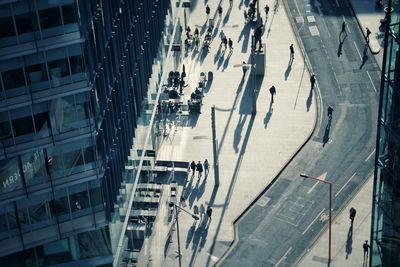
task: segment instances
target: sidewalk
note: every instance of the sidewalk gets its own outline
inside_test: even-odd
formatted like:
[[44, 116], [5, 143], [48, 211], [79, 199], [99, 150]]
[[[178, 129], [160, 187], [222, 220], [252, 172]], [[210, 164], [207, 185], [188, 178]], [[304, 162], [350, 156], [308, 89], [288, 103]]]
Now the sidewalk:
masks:
[[[343, 209], [332, 222], [332, 244], [331, 253], [332, 257], [331, 266], [361, 266], [364, 260], [363, 257], [363, 243], [370, 238], [372, 192], [373, 186], [373, 177], [370, 177], [369, 179], [362, 188], [356, 195]], [[299, 266], [310, 267], [326, 266], [328, 257], [328, 230], [325, 230], [324, 232], [314, 244], [310, 251], [301, 259]], [[350, 226], [349, 211], [351, 207], [355, 208], [357, 212], [353, 225], [353, 228], [351, 232]]]
[[[229, 1], [222, 1], [223, 13], [220, 23], [216, 14], [214, 38], [210, 51], [205, 57], [198, 53], [190, 53], [184, 60], [190, 89], [185, 89], [186, 96], [194, 90], [201, 72], [213, 71], [214, 77], [210, 89], [205, 95], [201, 112], [198, 116], [190, 115], [187, 127], [179, 127], [174, 136], [164, 139], [158, 154], [159, 159], [194, 161], [208, 160], [213, 167], [211, 132], [211, 106], [216, 105], [216, 128], [218, 140], [220, 183], [219, 187], [214, 187], [214, 171], [212, 167], [207, 178], [202, 177], [197, 184], [197, 176], [187, 184], [187, 209], [193, 210], [194, 205], [211, 205], [213, 209], [212, 222], [198, 222], [194, 225], [192, 216], [181, 212], [179, 217], [180, 241], [182, 256], [182, 266], [212, 266], [222, 256], [234, 239], [233, 222], [270, 182], [298, 149], [309, 137], [314, 127], [317, 115], [315, 93], [310, 90], [310, 77], [283, 6], [282, 4], [274, 15], [273, 6], [274, 0], [266, 1], [271, 8], [267, 22], [261, 5], [260, 9], [266, 28], [262, 39], [266, 44], [266, 63], [265, 74], [262, 80], [258, 79], [260, 90], [257, 101], [257, 114], [252, 116], [252, 82], [249, 70], [243, 81], [241, 64], [243, 61], [250, 62], [251, 42], [250, 37], [253, 30], [249, 25], [245, 27], [243, 11], [246, 6], [239, 1], [235, 1], [231, 12], [227, 13], [229, 9]], [[179, 266], [175, 252], [178, 248], [176, 230], [172, 237], [173, 243], [165, 245], [165, 252], [152, 253], [153, 266], [161, 262], [161, 266]], [[188, 24], [193, 32], [196, 25], [204, 39], [205, 6], [201, 0], [191, 4], [196, 5], [188, 17]], [[220, 42], [219, 35], [221, 30], [233, 40], [233, 54], [228, 58], [229, 47], [225, 53], [218, 52]], [[212, 18], [220, 1], [210, 0], [206, 2], [210, 6]], [[292, 64], [289, 64], [289, 44], [294, 44], [295, 58]], [[273, 84], [276, 88], [275, 103], [271, 103], [269, 89]]]

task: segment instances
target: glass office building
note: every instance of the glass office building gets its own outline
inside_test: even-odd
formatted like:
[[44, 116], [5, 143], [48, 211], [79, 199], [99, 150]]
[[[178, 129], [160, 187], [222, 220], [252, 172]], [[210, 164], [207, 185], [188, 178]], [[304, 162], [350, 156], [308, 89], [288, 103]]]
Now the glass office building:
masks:
[[370, 266], [400, 266], [400, 48], [400, 5], [399, 1], [391, 1], [392, 11], [386, 27], [384, 58], [383, 63], [380, 102], [376, 156], [376, 164], [374, 182], [371, 239], [371, 249]]
[[[165, 43], [172, 42], [172, 20], [175, 6], [166, 0], [1, 0], [0, 6], [0, 266], [40, 266], [80, 261], [83, 266], [92, 266], [112, 263], [113, 251], [109, 226], [114, 220], [116, 198], [121, 193], [121, 184], [132, 182], [132, 176], [126, 176], [125, 165], [132, 147], [139, 149], [144, 138], [137, 129], [141, 126], [149, 127], [146, 111], [153, 108], [151, 101], [156, 92], [165, 63]], [[157, 145], [157, 140], [152, 140], [153, 150]]]

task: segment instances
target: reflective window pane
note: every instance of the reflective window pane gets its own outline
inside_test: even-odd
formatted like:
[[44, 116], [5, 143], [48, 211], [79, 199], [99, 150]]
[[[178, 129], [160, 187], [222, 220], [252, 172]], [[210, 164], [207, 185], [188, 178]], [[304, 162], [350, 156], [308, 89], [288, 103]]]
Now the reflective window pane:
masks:
[[48, 79], [47, 71], [46, 69], [46, 65], [44, 64], [35, 64], [37, 65], [33, 65], [26, 67], [26, 71], [28, 79], [28, 83], [31, 85], [37, 83], [38, 83], [49, 80]]
[[5, 121], [7, 122], [1, 122], [0, 125], [0, 140], [5, 139], [12, 137], [11, 128], [9, 121]]
[[27, 185], [32, 185], [40, 183], [48, 180], [48, 176], [46, 174], [46, 169], [44, 157], [44, 154], [42, 150], [36, 150], [38, 151], [31, 152], [21, 156], [22, 163], [22, 167], [24, 175], [26, 182]]
[[14, 136], [20, 136], [28, 134], [34, 133], [34, 127], [33, 123], [32, 116], [29, 115], [29, 116], [13, 120], [12, 123], [13, 128]]
[[53, 7], [55, 8], [51, 8], [39, 11], [39, 14], [41, 26], [42, 29], [47, 29], [53, 27], [59, 26], [62, 24], [61, 20], [61, 16], [60, 12], [59, 7]]
[[9, 192], [14, 190], [23, 188], [23, 184], [21, 175], [21, 171], [20, 171], [17, 158], [13, 158], [11, 159], [7, 159], [0, 161], [0, 193], [2, 193]]

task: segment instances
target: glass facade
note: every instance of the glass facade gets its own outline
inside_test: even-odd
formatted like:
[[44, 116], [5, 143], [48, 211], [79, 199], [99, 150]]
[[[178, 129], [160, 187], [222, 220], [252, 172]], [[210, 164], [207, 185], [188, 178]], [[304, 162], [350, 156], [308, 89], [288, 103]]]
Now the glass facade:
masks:
[[400, 5], [399, 1], [389, 1], [389, 5], [388, 10], [392, 10], [386, 26], [385, 45], [381, 87], [376, 156], [376, 164], [374, 182], [371, 239], [371, 249], [370, 266], [400, 266], [400, 38]]
[[[131, 0], [127, 1], [99, 0], [78, 1], [74, 0], [19, 0], [0, 2], [0, 221], [0, 266], [41, 266], [85, 259], [85, 266], [105, 264], [112, 262], [112, 237], [108, 225], [115, 220], [115, 204], [122, 184], [133, 181], [134, 174], [126, 175], [125, 164], [132, 148], [139, 149], [143, 148], [146, 135], [151, 132], [152, 137], [148, 149], [155, 149], [158, 144], [155, 125], [148, 122], [166, 61], [166, 46], [177, 39], [172, 34], [173, 6], [170, 1], [154, 0]], [[94, 242], [102, 245], [96, 252], [88, 245]], [[94, 257], [98, 258], [96, 262], [89, 261]]]

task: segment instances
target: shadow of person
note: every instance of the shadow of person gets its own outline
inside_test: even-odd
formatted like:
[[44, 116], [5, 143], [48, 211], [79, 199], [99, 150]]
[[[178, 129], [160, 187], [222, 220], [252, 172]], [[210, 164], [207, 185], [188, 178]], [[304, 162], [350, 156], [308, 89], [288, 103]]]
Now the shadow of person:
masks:
[[201, 239], [199, 244], [199, 248], [198, 251], [200, 252], [205, 245], [207, 240], [208, 231], [209, 227], [209, 223], [206, 228], [205, 226], [203, 233], [202, 231]]
[[359, 68], [362, 69], [363, 65], [364, 66], [368, 59], [367, 50], [368, 52], [368, 44], [366, 44], [364, 48], [362, 60], [362, 63]]
[[353, 240], [352, 239], [353, 229], [351, 225], [348, 231], [346, 243], [346, 259], [348, 259], [348, 255], [352, 253], [352, 244]]
[[267, 128], [268, 122], [269, 124], [270, 119], [272, 116], [273, 110], [272, 105], [273, 103], [271, 98], [269, 109], [264, 118], [264, 128]]
[[291, 71], [292, 64], [293, 60], [290, 60], [288, 64], [287, 68], [284, 75], [285, 77], [285, 79], [286, 81]]
[[232, 54], [232, 50], [231, 50], [225, 60], [223, 64], [221, 72], [222, 70], [222, 72], [228, 67], [229, 61], [230, 59]]
[[307, 111], [308, 113], [310, 108], [311, 107], [313, 94], [313, 89], [311, 89], [309, 93], [309, 95], [306, 101], [306, 105]]
[[189, 246], [189, 245], [191, 242], [195, 232], [195, 224], [192, 224], [192, 225], [189, 229], [186, 240], [185, 248], [187, 249]]
[[329, 136], [331, 124], [332, 119], [330, 118], [328, 121], [328, 123], [325, 129], [325, 130], [323, 138], [323, 148], [325, 145], [329, 140]]
[[243, 116], [243, 114], [241, 114], [239, 118], [239, 120], [234, 132], [234, 136], [233, 145], [236, 155], [239, 151], [239, 145], [242, 135], [241, 135], [243, 128], [244, 125], [246, 121], [247, 116]]
[[222, 55], [220, 56], [218, 61], [217, 64], [217, 70], [221, 67], [223, 62], [224, 62], [224, 58], [226, 58], [224, 56], [225, 50], [224, 50]]
[[340, 42], [339, 45], [337, 53], [337, 55], [339, 58], [342, 54], [342, 52], [343, 42]]
[[198, 201], [204, 193], [205, 191], [206, 180], [208, 175], [207, 173], [203, 179], [201, 184], [199, 185], [196, 198], [197, 198]]

